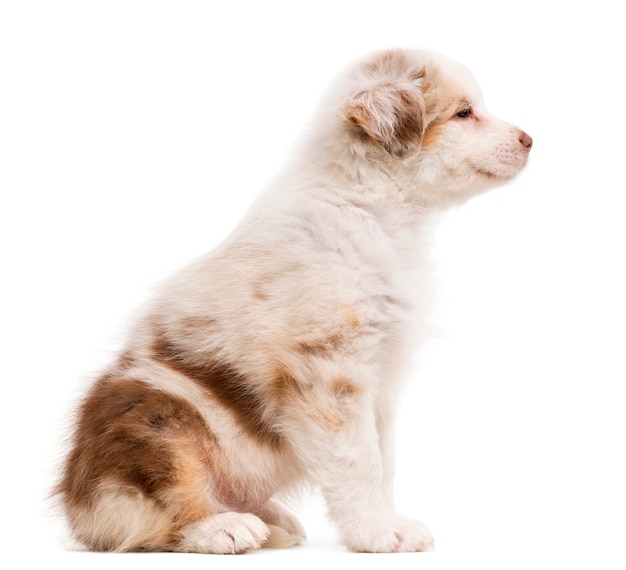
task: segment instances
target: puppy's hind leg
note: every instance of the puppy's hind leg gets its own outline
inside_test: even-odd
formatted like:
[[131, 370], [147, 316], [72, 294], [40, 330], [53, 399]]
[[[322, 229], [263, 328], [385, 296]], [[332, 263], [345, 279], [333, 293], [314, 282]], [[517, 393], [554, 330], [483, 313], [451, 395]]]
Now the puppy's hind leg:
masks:
[[[120, 551], [151, 550], [191, 550], [201, 552], [241, 552], [261, 545], [269, 532], [264, 522], [252, 515], [219, 513], [210, 500], [211, 474], [218, 443], [202, 417], [188, 401], [157, 389], [139, 379], [106, 375], [94, 386], [81, 407], [73, 448], [69, 455], [57, 490], [75, 536], [87, 547], [93, 550]], [[220, 542], [216, 536], [226, 537]]]

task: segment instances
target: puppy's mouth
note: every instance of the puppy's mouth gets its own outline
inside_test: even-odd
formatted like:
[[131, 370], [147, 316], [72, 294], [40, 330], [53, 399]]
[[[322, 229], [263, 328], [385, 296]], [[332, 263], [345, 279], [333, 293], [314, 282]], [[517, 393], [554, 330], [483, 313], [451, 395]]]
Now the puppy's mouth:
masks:
[[504, 153], [493, 157], [493, 162], [481, 161], [470, 164], [474, 172], [484, 178], [496, 181], [503, 181], [508, 180], [514, 177], [525, 167], [528, 157], [528, 153]]
[[513, 178], [520, 172], [521, 168], [513, 171], [491, 171], [479, 168], [474, 168], [474, 172], [482, 178], [493, 181], [501, 181], [499, 182], [507, 181]]
[[482, 178], [495, 181], [509, 179], [504, 177], [500, 176], [478, 167], [472, 167], [474, 173]]

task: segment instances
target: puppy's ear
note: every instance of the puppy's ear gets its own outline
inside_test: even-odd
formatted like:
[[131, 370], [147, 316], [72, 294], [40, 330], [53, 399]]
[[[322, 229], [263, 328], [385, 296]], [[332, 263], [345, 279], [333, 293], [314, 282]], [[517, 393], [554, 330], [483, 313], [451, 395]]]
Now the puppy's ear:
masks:
[[424, 133], [425, 122], [424, 118], [425, 106], [421, 91], [414, 85], [408, 85], [403, 82], [379, 84], [358, 93], [349, 100], [345, 109], [345, 116], [348, 121], [356, 125], [373, 140], [394, 157], [401, 159], [413, 156], [419, 151]]

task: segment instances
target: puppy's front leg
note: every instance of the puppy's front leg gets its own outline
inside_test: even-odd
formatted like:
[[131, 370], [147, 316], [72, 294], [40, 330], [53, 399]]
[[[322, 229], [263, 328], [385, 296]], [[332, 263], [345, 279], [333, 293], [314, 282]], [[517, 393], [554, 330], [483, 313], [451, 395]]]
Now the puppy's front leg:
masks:
[[393, 486], [395, 473], [394, 432], [392, 404], [388, 402], [378, 403], [377, 410], [377, 426], [379, 446], [383, 465], [383, 493], [389, 509], [395, 512], [395, 503]]
[[293, 428], [300, 432], [297, 437], [302, 445], [300, 456], [306, 467], [321, 487], [328, 505], [330, 516], [338, 526], [343, 543], [353, 551], [370, 552], [411, 552], [432, 550], [433, 540], [427, 528], [420, 523], [407, 520], [395, 514], [388, 502], [383, 462], [373, 401], [357, 387], [349, 387], [343, 380], [341, 390], [337, 386], [308, 392], [308, 399], [299, 401], [297, 418], [293, 416]]

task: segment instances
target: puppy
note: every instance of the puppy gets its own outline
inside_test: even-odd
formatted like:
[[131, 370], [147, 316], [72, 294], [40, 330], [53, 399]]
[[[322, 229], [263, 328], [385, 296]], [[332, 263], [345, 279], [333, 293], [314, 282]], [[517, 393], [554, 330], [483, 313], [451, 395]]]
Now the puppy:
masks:
[[319, 486], [344, 544], [353, 551], [376, 552], [425, 551], [434, 546], [426, 526], [396, 514], [392, 493], [392, 425], [402, 374], [409, 356], [423, 335], [428, 287], [424, 246], [432, 215], [513, 177], [525, 164], [533, 141], [526, 133], [486, 113], [476, 81], [464, 67], [440, 55], [402, 49], [377, 53], [352, 66], [330, 90], [312, 132], [291, 165], [259, 199], [242, 222], [220, 246], [170, 280], [144, 310], [118, 359], [97, 379], [78, 410], [72, 443], [57, 490], [74, 536], [89, 549], [104, 551], [170, 551], [239, 554], [265, 545], [286, 546], [301, 543], [306, 535], [298, 521], [277, 500], [305, 485]]

